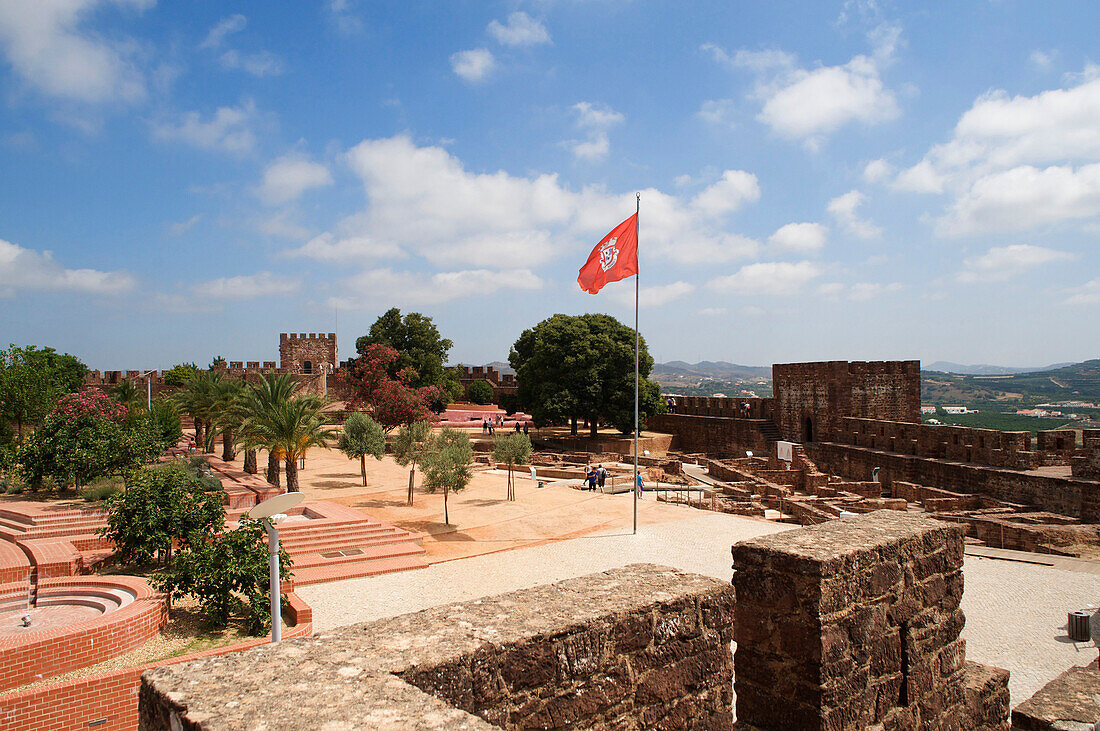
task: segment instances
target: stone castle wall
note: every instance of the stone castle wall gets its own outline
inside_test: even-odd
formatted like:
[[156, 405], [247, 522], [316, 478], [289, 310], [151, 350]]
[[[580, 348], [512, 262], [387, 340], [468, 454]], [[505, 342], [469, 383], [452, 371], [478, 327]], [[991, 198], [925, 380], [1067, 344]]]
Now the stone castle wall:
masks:
[[841, 428], [840, 418], [846, 416], [897, 421], [920, 422], [920, 361], [851, 362], [833, 361], [773, 365], [773, 405], [776, 424], [784, 439], [803, 442], [827, 439]]
[[279, 349], [280, 357], [280, 368], [293, 372], [316, 373], [327, 372], [336, 368], [338, 364], [336, 335], [332, 333], [324, 334], [308, 333], [281, 333]]

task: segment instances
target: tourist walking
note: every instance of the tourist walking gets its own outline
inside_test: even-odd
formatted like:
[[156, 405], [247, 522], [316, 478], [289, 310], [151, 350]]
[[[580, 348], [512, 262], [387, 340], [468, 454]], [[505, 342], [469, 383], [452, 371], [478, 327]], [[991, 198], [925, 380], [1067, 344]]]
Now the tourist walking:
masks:
[[607, 476], [607, 470], [600, 465], [598, 465], [597, 470], [597, 479], [598, 485], [600, 492], [603, 492]]
[[588, 484], [588, 491], [595, 491], [598, 478], [596, 470], [589, 465], [587, 469], [586, 477]]
[[529, 432], [529, 422], [524, 421], [523, 426], [523, 432], [526, 436]]
[[644, 485], [642, 473], [638, 473], [636, 479], [636, 491], [638, 500], [643, 498], [643, 487]]

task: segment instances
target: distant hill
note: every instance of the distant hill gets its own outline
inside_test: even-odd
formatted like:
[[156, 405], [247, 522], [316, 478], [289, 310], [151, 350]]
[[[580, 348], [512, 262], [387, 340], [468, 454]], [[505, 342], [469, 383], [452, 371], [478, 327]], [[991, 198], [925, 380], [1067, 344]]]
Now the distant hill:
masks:
[[1077, 400], [1097, 403], [1100, 399], [1100, 360], [1090, 360], [1085, 362], [1053, 367], [1039, 371], [1005, 374], [980, 374], [966, 375], [947, 372], [922, 371], [922, 400], [926, 403], [944, 404], [949, 402], [1002, 401], [1024, 404], [1051, 401]]
[[703, 361], [693, 364], [678, 360], [664, 363], [655, 363], [651, 374], [652, 378], [659, 380], [662, 376], [730, 381], [746, 380], [763, 378], [771, 379], [771, 367], [747, 366], [721, 361], [717, 362], [709, 361]]
[[984, 364], [974, 365], [966, 365], [942, 361], [938, 361], [926, 365], [922, 364], [922, 370], [967, 375], [1005, 375], [1021, 373], [1030, 373], [1043, 372], [1074, 365], [1074, 363], [1059, 363], [1037, 368], [1021, 367], [1009, 367]]
[[506, 374], [515, 374], [515, 372], [507, 362], [494, 361], [486, 364], [486, 368], [490, 367], [494, 368], [503, 375]]

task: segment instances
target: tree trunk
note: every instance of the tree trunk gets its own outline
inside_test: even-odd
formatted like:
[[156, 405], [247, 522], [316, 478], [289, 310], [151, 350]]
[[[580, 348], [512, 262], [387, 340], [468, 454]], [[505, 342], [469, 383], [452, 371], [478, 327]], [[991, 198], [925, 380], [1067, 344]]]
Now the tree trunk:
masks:
[[276, 487], [280, 487], [280, 461], [274, 453], [269, 451], [268, 457], [267, 480], [268, 482]]
[[222, 459], [226, 462], [231, 462], [235, 457], [235, 451], [234, 436], [232, 428], [227, 428], [223, 431], [222, 440], [223, 444]]
[[254, 449], [246, 449], [245, 452], [244, 463], [243, 468], [246, 473], [255, 475], [258, 471], [257, 464], [257, 451]]
[[410, 472], [409, 483], [407, 501], [407, 505], [412, 505], [414, 501], [414, 484], [415, 464], [414, 462]]
[[298, 469], [297, 460], [292, 458], [288, 455], [286, 459], [286, 476], [287, 492], [299, 492], [298, 475]]
[[17, 423], [18, 437], [18, 442], [21, 446], [23, 443], [23, 420], [21, 416], [16, 418]]
[[363, 486], [367, 486], [367, 478], [365, 464], [365, 454], [360, 455], [360, 461], [362, 481]]
[[444, 503], [445, 525], [449, 526], [448, 503], [448, 492], [447, 488], [444, 488]]
[[570, 432], [571, 436], [576, 436], [578, 433], [578, 421], [576, 416], [572, 416], [570, 423]]
[[589, 422], [590, 432], [589, 436], [593, 439], [597, 438], [598, 434], [598, 418], [592, 418]]
[[202, 419], [194, 418], [195, 440], [195, 444], [197, 448], [201, 449], [204, 442], [204, 432]]

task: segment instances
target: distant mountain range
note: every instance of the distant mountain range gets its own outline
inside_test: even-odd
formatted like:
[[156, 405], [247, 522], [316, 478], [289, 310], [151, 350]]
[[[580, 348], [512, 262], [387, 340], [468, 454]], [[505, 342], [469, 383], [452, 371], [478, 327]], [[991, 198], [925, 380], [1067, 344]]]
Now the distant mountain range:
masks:
[[929, 403], [964, 403], [982, 401], [1005, 401], [1026, 403], [1044, 401], [1063, 401], [1067, 400], [1100, 402], [1100, 360], [1090, 360], [1085, 362], [1012, 373], [966, 374], [927, 370], [922, 371], [922, 399]]
[[771, 379], [771, 367], [741, 365], [722, 361], [717, 362], [709, 361], [703, 361], [693, 364], [678, 360], [664, 363], [656, 363], [651, 374], [651, 378], [671, 377], [705, 379], [732, 381], [748, 379], [766, 378]]
[[1022, 373], [1034, 373], [1048, 371], [1075, 365], [1073, 362], [1060, 363], [1039, 367], [1009, 367], [984, 364], [972, 365], [966, 365], [950, 362], [938, 361], [930, 364], [922, 364], [922, 370], [967, 375], [1008, 375]]

